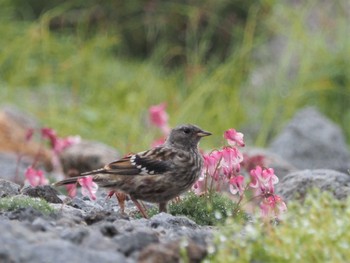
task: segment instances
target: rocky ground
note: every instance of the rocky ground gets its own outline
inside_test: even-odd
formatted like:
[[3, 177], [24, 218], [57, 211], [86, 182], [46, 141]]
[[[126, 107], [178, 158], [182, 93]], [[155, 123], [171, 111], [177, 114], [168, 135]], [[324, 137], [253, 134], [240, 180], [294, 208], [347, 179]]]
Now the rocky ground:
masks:
[[[212, 227], [199, 225], [185, 217], [161, 213], [149, 219], [136, 219], [132, 216], [136, 210], [132, 202], [127, 202], [126, 215], [121, 213], [115, 198], [107, 199], [103, 190], [99, 191], [97, 201], [93, 202], [82, 197], [68, 199], [50, 186], [28, 187], [20, 187], [19, 182], [23, 181], [23, 171], [30, 162], [25, 159], [17, 166], [17, 155], [8, 151], [0, 154], [0, 201], [19, 198], [42, 198], [49, 202], [52, 212], [32, 207], [14, 209], [10, 211], [6, 209], [0, 209], [0, 262], [46, 262], [178, 262], [186, 253], [190, 262], [200, 262], [207, 254], [217, 230]], [[267, 149], [248, 149], [246, 152], [263, 154], [269, 162], [269, 166], [274, 168], [280, 180], [276, 190], [287, 201], [303, 197], [309, 188], [314, 187], [333, 192], [335, 197], [341, 199], [349, 196], [350, 186], [350, 177], [347, 171], [350, 166], [350, 155], [341, 130], [334, 124], [313, 108], [305, 108], [296, 114], [279, 136], [275, 138]], [[99, 143], [85, 142], [66, 151], [60, 157], [65, 172], [82, 167], [89, 169], [98, 168], [119, 154], [112, 149]], [[2, 114], [0, 120], [0, 137], [9, 131], [6, 120], [10, 116]], [[86, 168], [86, 159], [90, 166]], [[91, 147], [98, 150], [90, 151]], [[43, 159], [43, 166], [47, 157]]]
[[[28, 187], [21, 190], [19, 186], [6, 180], [0, 180], [0, 197], [27, 198], [32, 197], [45, 199], [50, 202], [50, 206], [54, 209], [54, 213], [46, 213], [30, 207], [0, 212], [0, 243], [4, 245], [0, 246], [0, 262], [149, 262], [178, 262], [180, 258], [180, 250], [186, 249], [192, 262], [199, 262], [206, 254], [206, 248], [212, 237], [212, 228], [200, 226], [185, 217], [176, 217], [163, 213], [156, 215], [149, 219], [136, 219], [120, 213], [116, 200], [106, 200], [106, 196], [100, 195], [97, 202], [92, 202], [88, 199], [76, 198], [68, 200], [63, 204], [56, 190], [48, 186]], [[127, 211], [132, 212], [134, 208], [131, 202], [127, 202]]]

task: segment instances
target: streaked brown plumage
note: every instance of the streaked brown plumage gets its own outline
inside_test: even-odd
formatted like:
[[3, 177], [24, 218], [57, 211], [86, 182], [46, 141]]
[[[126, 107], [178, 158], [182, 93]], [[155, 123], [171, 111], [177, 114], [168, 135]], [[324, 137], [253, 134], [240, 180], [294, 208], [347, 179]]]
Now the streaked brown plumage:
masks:
[[200, 176], [203, 161], [201, 155], [198, 150], [198, 144], [201, 138], [205, 136], [211, 135], [211, 133], [204, 131], [198, 127], [193, 125], [182, 125], [173, 129], [164, 144], [149, 150], [135, 154], [129, 155], [121, 159], [108, 164], [104, 167], [100, 169], [84, 173], [78, 177], [69, 178], [54, 184], [55, 186], [76, 183], [77, 179], [86, 176], [93, 175], [93, 179], [99, 186], [130, 195], [131, 199], [135, 201], [140, 200], [159, 203], [160, 211], [166, 211], [166, 206], [167, 202], [190, 188]]

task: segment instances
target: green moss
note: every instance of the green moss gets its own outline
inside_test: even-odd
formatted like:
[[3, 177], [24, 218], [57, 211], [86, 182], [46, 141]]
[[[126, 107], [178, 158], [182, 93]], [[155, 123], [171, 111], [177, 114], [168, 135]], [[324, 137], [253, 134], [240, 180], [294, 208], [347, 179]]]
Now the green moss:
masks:
[[197, 224], [204, 225], [218, 225], [224, 223], [227, 217], [231, 216], [244, 218], [242, 213], [236, 213], [233, 215], [234, 211], [238, 211], [235, 203], [225, 195], [215, 192], [211, 194], [199, 196], [191, 192], [179, 202], [174, 202], [169, 205], [169, 212], [173, 215], [184, 215], [195, 221]]
[[206, 259], [211, 262], [312, 262], [347, 262], [350, 255], [349, 243], [350, 239], [350, 200], [344, 201], [336, 200], [330, 193], [313, 193], [308, 196], [303, 204], [297, 203], [290, 203], [288, 206], [288, 212], [279, 225], [264, 224], [259, 220], [253, 224], [245, 225], [234, 222], [228, 222], [221, 230], [216, 239], [214, 252]]
[[34, 198], [23, 196], [17, 196], [13, 197], [8, 197], [0, 198], [0, 210], [10, 211], [15, 210], [22, 208], [25, 208], [30, 207], [41, 212], [45, 214], [49, 214], [54, 212], [55, 210], [50, 206], [48, 202], [42, 199], [38, 198]]

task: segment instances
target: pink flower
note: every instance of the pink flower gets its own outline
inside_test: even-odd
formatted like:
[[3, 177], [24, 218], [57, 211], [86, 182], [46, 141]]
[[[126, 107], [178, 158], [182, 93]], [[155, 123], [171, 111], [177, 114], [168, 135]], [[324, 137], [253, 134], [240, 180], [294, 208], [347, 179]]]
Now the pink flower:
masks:
[[76, 184], [68, 184], [67, 186], [66, 184], [67, 193], [68, 191], [68, 196], [72, 198], [75, 197], [77, 193], [77, 189]]
[[54, 145], [57, 138], [57, 134], [56, 134], [55, 130], [54, 130], [50, 128], [44, 127], [46, 128], [42, 128], [41, 131], [42, 137], [49, 140], [52, 146]]
[[41, 131], [42, 137], [49, 140], [49, 141], [54, 152], [54, 153], [58, 154], [60, 153], [66, 148], [74, 144], [76, 144], [80, 142], [81, 140], [80, 136], [71, 136], [64, 138], [59, 138], [54, 130], [50, 128], [42, 128]]
[[243, 160], [243, 155], [239, 152], [237, 148], [233, 147], [225, 147], [222, 151], [222, 158], [223, 160], [221, 165], [223, 169], [224, 174], [229, 178], [235, 173], [239, 173], [240, 169], [240, 164]]
[[46, 179], [43, 171], [41, 170], [36, 170], [31, 166], [26, 169], [25, 174], [26, 181], [29, 182], [30, 185], [36, 187], [34, 186], [44, 185], [48, 184], [48, 180]]
[[[98, 186], [95, 182], [94, 184], [92, 177], [86, 177], [82, 178], [79, 178], [77, 182], [81, 185], [82, 189], [82, 194], [85, 196], [89, 196], [90, 199], [95, 200], [96, 198], [95, 192], [96, 194], [98, 187]], [[68, 196], [72, 197], [72, 198], [76, 196], [77, 192], [77, 184], [67, 184], [66, 187], [68, 194]]]
[[205, 187], [205, 179], [204, 177], [200, 177], [192, 187], [192, 189], [195, 193], [196, 194], [198, 195], [202, 193]]
[[239, 193], [239, 195], [242, 196], [244, 192], [244, 177], [241, 175], [237, 175], [239, 176], [235, 176], [231, 178], [230, 177], [229, 183], [229, 187], [230, 191], [234, 196], [238, 191]]
[[90, 199], [95, 200], [96, 198], [95, 192], [96, 194], [98, 187], [98, 185], [97, 184], [93, 182], [93, 177], [89, 176], [85, 177], [78, 179], [78, 183], [81, 185], [82, 189], [82, 194], [85, 196], [89, 196]]
[[260, 206], [261, 210], [263, 216], [266, 217], [272, 214], [278, 217], [279, 214], [287, 210], [286, 204], [283, 201], [279, 196], [274, 194], [274, 186], [278, 181], [278, 177], [274, 174], [274, 170], [271, 168], [262, 168], [258, 165], [256, 168], [250, 171], [251, 178], [251, 182], [249, 186], [256, 189], [256, 194], [261, 200]]
[[58, 154], [62, 152], [65, 149], [70, 146], [75, 144], [80, 143], [81, 139], [80, 136], [69, 136], [65, 138], [59, 138], [57, 137], [53, 146], [53, 148], [54, 152]]
[[277, 184], [279, 180], [278, 181], [278, 177], [274, 174], [274, 170], [271, 168], [265, 168], [263, 169], [259, 166], [258, 166], [254, 169], [250, 171], [251, 179], [250, 187], [259, 189], [262, 193], [273, 193], [274, 191], [274, 184]]
[[286, 204], [284, 202], [279, 195], [270, 195], [270, 196], [263, 198], [262, 203], [261, 201], [260, 207], [262, 214], [262, 216], [267, 217], [271, 215], [272, 214], [277, 217], [282, 213], [286, 212], [287, 208]]
[[244, 147], [245, 145], [243, 138], [244, 137], [243, 133], [238, 132], [234, 129], [232, 128], [224, 132], [224, 137], [227, 141], [230, 146], [236, 146], [236, 145], [240, 147]]
[[149, 109], [149, 114], [150, 122], [157, 127], [159, 127], [165, 135], [168, 135], [170, 133], [170, 129], [168, 123], [168, 115], [165, 110], [166, 106], [165, 102], [161, 104], [152, 106]]
[[208, 155], [203, 155], [204, 161], [204, 173], [207, 175], [211, 176], [214, 180], [218, 180], [219, 178], [219, 169], [220, 163], [222, 159], [222, 152], [220, 151], [214, 151]]

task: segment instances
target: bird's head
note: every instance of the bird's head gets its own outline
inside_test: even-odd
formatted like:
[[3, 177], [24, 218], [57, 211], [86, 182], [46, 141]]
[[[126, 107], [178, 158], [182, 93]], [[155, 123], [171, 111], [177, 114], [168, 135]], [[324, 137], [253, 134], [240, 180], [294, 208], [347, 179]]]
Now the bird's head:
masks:
[[187, 124], [186, 125], [182, 125], [178, 126], [171, 130], [170, 134], [166, 141], [166, 144], [170, 144], [171, 146], [183, 149], [189, 149], [193, 147], [197, 147], [197, 146], [199, 142], [202, 137], [211, 135], [211, 133], [203, 130], [195, 125]]

